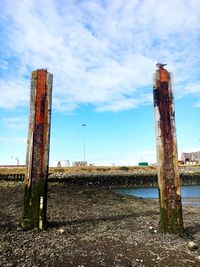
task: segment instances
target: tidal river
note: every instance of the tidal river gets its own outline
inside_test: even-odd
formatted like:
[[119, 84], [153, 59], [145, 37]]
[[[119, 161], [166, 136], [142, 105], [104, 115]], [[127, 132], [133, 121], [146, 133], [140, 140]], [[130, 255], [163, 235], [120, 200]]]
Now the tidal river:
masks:
[[[191, 186], [182, 186], [181, 189], [181, 194], [183, 201], [182, 201], [184, 205], [200, 205], [200, 185], [193, 185]], [[124, 189], [119, 189], [113, 190], [117, 193], [119, 193], [125, 195], [132, 195], [138, 197], [150, 199], [154, 198], [158, 198], [158, 188], [156, 187], [151, 187], [149, 188], [142, 188]]]

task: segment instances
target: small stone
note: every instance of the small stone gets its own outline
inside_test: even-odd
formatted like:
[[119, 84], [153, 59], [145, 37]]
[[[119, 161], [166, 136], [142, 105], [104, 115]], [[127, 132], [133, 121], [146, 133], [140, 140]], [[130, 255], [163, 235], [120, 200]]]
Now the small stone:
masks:
[[149, 229], [152, 230], [154, 228], [151, 226], [149, 226]]
[[154, 230], [154, 233], [157, 233], [157, 230]]
[[198, 259], [200, 262], [200, 255], [198, 255], [197, 257], [197, 261]]
[[63, 228], [59, 228], [58, 232], [59, 230], [59, 234], [60, 232], [61, 234], [65, 233], [65, 230]]
[[192, 241], [188, 243], [188, 249], [190, 249], [192, 251], [198, 249], [198, 245], [194, 242]]

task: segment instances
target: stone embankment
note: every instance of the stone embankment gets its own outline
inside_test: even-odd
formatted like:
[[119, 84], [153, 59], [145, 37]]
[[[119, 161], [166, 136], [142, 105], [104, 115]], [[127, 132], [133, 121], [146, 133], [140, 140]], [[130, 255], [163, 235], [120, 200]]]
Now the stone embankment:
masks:
[[[71, 185], [88, 186], [94, 187], [92, 186], [99, 187], [97, 186], [104, 187], [129, 187], [136, 186], [140, 187], [145, 186], [157, 186], [157, 175], [155, 170], [147, 170], [141, 169], [143, 170], [128, 171], [130, 170], [97, 171], [95, 172], [85, 171], [63, 172], [56, 172], [49, 175], [49, 182], [58, 182], [65, 183]], [[181, 169], [180, 171], [181, 185], [195, 185], [200, 184], [200, 172], [196, 173], [191, 171]], [[23, 181], [24, 177], [24, 174], [0, 174], [0, 180], [17, 181]]]
[[[63, 173], [56, 173], [49, 175], [49, 182], [61, 182], [66, 183], [71, 185], [92, 186], [115, 187], [129, 187], [136, 186], [140, 187], [145, 186], [157, 186], [157, 175], [155, 171], [149, 171], [147, 172], [143, 171], [139, 172], [139, 171], [135, 172], [117, 171], [118, 172], [100, 173], [69, 173], [71, 174]], [[181, 171], [180, 176], [182, 185], [195, 185], [200, 184], [200, 173], [182, 172]]]

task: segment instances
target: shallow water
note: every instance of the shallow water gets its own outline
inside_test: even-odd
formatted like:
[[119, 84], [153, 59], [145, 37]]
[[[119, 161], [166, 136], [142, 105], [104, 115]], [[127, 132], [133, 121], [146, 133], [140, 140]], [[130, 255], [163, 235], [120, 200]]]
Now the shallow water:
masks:
[[[113, 190], [116, 192], [125, 195], [132, 195], [138, 197], [150, 199], [154, 199], [158, 198], [158, 188], [156, 187], [150, 188], [145, 188], [119, 189]], [[192, 185], [190, 186], [181, 186], [181, 195], [183, 199], [186, 198], [198, 198], [196, 199], [200, 198], [200, 185]], [[185, 205], [193, 203], [193, 205], [200, 205], [200, 203], [197, 199], [197, 201], [189, 201], [183, 200], [183, 204]]]

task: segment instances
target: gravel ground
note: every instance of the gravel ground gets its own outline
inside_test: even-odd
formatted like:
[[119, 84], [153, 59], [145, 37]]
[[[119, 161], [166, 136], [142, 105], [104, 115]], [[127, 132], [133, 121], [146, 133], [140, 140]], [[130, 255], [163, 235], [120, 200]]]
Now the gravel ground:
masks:
[[77, 187], [72, 187], [60, 184], [50, 184], [48, 195], [48, 215], [49, 225], [47, 229], [43, 231], [36, 230], [28, 231], [24, 231], [19, 227], [19, 223], [22, 211], [22, 202], [23, 184], [20, 182], [6, 182], [0, 181], [0, 267], [8, 266], [12, 267], [17, 266], [47, 266], [98, 267], [103, 266], [108, 267], [115, 266], [119, 267], [148, 266], [169, 266], [173, 267], [186, 266], [200, 266], [200, 248], [193, 251], [188, 250], [188, 242], [193, 241], [200, 247], [200, 215], [198, 206], [183, 206], [185, 233], [181, 235], [176, 235], [162, 234], [159, 230], [158, 226], [159, 216], [158, 200], [147, 200], [126, 196], [119, 195], [108, 189], [104, 189]]

